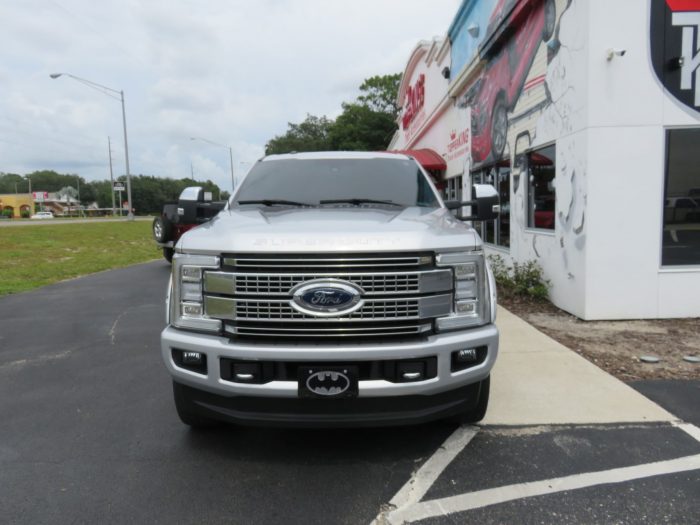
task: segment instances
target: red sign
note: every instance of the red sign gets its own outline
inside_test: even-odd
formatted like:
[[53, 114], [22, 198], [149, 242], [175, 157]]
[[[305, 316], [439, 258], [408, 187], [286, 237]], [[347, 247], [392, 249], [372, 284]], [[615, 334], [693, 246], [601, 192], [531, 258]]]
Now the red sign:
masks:
[[406, 103], [402, 120], [403, 129], [406, 130], [416, 117], [422, 107], [423, 107], [425, 98], [425, 90], [424, 86], [425, 82], [425, 74], [420, 74], [414, 85], [407, 88], [406, 95]]

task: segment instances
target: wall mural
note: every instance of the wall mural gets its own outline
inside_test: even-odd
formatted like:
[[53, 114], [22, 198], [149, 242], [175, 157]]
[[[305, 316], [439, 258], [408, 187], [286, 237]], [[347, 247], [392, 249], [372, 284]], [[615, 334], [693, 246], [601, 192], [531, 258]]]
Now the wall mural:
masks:
[[[533, 77], [533, 64], [540, 46], [553, 38], [557, 17], [555, 0], [535, 0], [530, 2], [533, 6], [513, 36], [499, 39], [499, 32], [503, 32], [502, 19], [512, 11], [517, 0], [498, 0], [491, 15], [484, 42], [479, 51], [484, 64], [480, 74], [458, 101], [458, 108], [472, 107], [472, 148], [471, 152], [472, 170], [484, 164], [493, 163], [505, 157], [509, 124], [509, 114], [512, 114], [523, 92], [543, 83], [546, 66]], [[527, 109], [529, 113], [541, 110], [545, 103]], [[519, 120], [527, 115], [518, 115]], [[558, 48], [557, 44], [548, 48]]]
[[[576, 91], [577, 82], [585, 83], [585, 78], [576, 78], [582, 69], [572, 67], [585, 58], [586, 34], [576, 21], [577, 0], [532, 0], [520, 3], [516, 0], [498, 0], [493, 8], [486, 33], [479, 51], [482, 62], [480, 73], [457, 100], [458, 108], [471, 110], [471, 171], [505, 162], [511, 166], [510, 238], [511, 254], [518, 260], [537, 258], [554, 270], [555, 266], [564, 270], [551, 272], [572, 280], [582, 267], [580, 256], [572, 257], [572, 252], [582, 254], [585, 244], [586, 174], [586, 147], [579, 141], [562, 138], [584, 127], [585, 112], [582, 107], [583, 101]], [[528, 163], [537, 162], [536, 157], [526, 155], [534, 148], [557, 139], [556, 207], [534, 213], [535, 227], [551, 226], [556, 237], [555, 242], [528, 231], [527, 219], [528, 209], [527, 181]], [[510, 18], [511, 30], [502, 23], [506, 17]]]

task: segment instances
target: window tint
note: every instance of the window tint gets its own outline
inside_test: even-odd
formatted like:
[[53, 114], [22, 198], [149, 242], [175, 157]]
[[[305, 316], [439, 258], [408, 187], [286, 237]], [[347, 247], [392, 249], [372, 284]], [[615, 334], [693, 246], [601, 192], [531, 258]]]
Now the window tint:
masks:
[[668, 130], [667, 135], [667, 154], [663, 219], [662, 265], [700, 265], [700, 204], [697, 196], [700, 189], [700, 129], [683, 129], [681, 130]]
[[556, 193], [555, 184], [556, 162], [556, 150], [554, 145], [527, 153], [528, 177], [527, 227], [554, 230], [555, 228], [555, 213]]
[[236, 199], [237, 201], [256, 200], [283, 200], [303, 202], [316, 205], [323, 200], [352, 199], [364, 199], [383, 200], [406, 206], [439, 207], [436, 196], [422, 172], [413, 160], [395, 159], [285, 159], [258, 162], [247, 176]]

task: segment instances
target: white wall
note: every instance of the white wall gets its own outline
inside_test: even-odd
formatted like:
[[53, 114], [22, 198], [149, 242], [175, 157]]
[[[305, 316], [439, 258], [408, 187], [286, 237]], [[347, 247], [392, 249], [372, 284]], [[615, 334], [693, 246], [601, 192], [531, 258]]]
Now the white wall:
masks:
[[[647, 3], [636, 0], [617, 0], [613, 2], [590, 1], [588, 88], [589, 95], [587, 232], [589, 239], [586, 256], [587, 277], [585, 319], [616, 319], [700, 316], [700, 269], [662, 269], [660, 264], [665, 166], [665, 129], [674, 126], [700, 125], [700, 116], [682, 107], [665, 93], [652, 68], [649, 51], [649, 12]], [[626, 49], [625, 56], [606, 60], [608, 48]]]

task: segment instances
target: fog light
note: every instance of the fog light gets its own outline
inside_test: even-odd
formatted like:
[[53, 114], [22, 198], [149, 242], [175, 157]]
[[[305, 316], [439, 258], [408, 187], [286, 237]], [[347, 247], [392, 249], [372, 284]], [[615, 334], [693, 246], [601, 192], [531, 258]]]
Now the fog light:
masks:
[[198, 365], [202, 364], [202, 354], [198, 352], [186, 351], [182, 351], [182, 363], [185, 365]]
[[456, 354], [456, 358], [458, 362], [462, 363], [466, 363], [476, 361], [477, 357], [477, 350], [473, 348], [471, 349], [467, 349], [459, 350]]
[[482, 345], [481, 347], [464, 349], [458, 350], [451, 353], [451, 372], [457, 372], [477, 366], [484, 362], [487, 356], [488, 348]]

